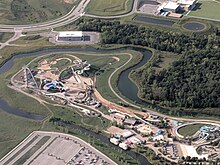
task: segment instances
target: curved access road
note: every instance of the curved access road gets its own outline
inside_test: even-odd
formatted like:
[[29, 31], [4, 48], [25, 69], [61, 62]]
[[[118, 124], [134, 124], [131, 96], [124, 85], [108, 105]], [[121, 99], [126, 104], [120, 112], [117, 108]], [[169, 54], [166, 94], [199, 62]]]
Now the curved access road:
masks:
[[56, 19], [55, 20], [41, 23], [25, 25], [1, 25], [0, 23], [0, 32], [22, 32], [37, 31], [50, 29], [66, 25], [76, 20], [82, 16], [84, 15], [84, 11], [85, 7], [89, 4], [90, 0], [82, 0], [77, 7], [75, 6], [73, 7], [71, 11], [64, 16], [60, 18]]
[[84, 15], [89, 17], [98, 18], [110, 19], [114, 18], [118, 18], [128, 16], [134, 14], [136, 11], [137, 13], [138, 0], [134, 0], [134, 2], [133, 7], [131, 12], [125, 14], [114, 16], [99, 16], [87, 14], [85, 14], [85, 9], [91, 0], [82, 0], [79, 4], [78, 6], [74, 6], [71, 11], [62, 17], [59, 18], [54, 20], [40, 23], [24, 25], [6, 25], [0, 24], [0, 32], [23, 32], [38, 31], [51, 29], [69, 24], [69, 23], [73, 22], [78, 19], [82, 16]]
[[102, 16], [98, 15], [86, 14], [84, 15], [86, 16], [94, 18], [108, 19], [112, 19], [124, 17], [129, 16], [135, 13], [137, 13], [138, 3], [139, 0], [134, 0], [132, 11], [128, 13], [114, 16]]

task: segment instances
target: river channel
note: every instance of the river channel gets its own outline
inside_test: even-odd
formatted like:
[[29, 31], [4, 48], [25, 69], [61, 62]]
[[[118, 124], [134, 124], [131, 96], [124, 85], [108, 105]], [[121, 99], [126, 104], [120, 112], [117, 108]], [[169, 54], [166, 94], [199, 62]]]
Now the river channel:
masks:
[[[24, 53], [20, 54], [14, 56], [10, 59], [3, 65], [0, 68], [0, 74], [2, 74], [6, 72], [12, 68], [14, 64], [14, 60], [17, 59], [21, 58], [38, 56], [49, 53], [68, 52], [78, 52], [107, 53], [111, 53], [115, 51], [119, 52], [128, 49], [134, 49], [131, 47], [127, 47], [125, 48], [121, 48], [112, 50], [89, 48], [58, 48], [56, 49], [54, 48], [42, 50], [28, 53]], [[119, 89], [121, 92], [123, 94], [128, 98], [132, 100], [136, 100], [138, 103], [142, 100], [137, 97], [138, 89], [134, 83], [132, 83], [128, 77], [131, 70], [135, 69], [142, 66], [150, 59], [152, 55], [151, 52], [145, 49], [136, 49], [135, 47], [135, 51], [136, 50], [142, 51], [144, 55], [143, 58], [140, 63], [126, 70], [120, 75], [118, 85], [119, 85]], [[11, 107], [4, 100], [0, 99], [0, 109], [12, 114], [23, 117], [35, 120], [41, 120], [45, 118], [46, 116], [34, 114], [34, 113], [27, 112]], [[146, 165], [150, 165], [150, 164], [146, 158], [141, 155], [136, 153], [132, 151], [127, 151], [126, 153], [135, 159], [137, 159], [141, 164]], [[81, 129], [79, 130], [85, 131], [99, 139], [103, 142], [111, 145], [113, 145], [109, 143], [108, 138], [85, 129], [71, 124], [71, 127]], [[126, 90], [129, 89], [131, 90]]]

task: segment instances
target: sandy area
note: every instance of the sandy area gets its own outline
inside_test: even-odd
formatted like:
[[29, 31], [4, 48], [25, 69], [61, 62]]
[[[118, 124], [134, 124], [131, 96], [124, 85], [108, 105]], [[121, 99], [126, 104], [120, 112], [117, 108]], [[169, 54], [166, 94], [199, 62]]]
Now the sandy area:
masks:
[[126, 131], [120, 128], [113, 126], [110, 127], [106, 130], [111, 134], [119, 133], [123, 133], [126, 132]]
[[49, 71], [39, 74], [38, 73], [35, 77], [42, 79], [56, 80], [60, 79], [59, 78], [59, 75], [56, 75], [52, 73]]
[[95, 89], [94, 88], [94, 93], [96, 98], [104, 105], [108, 107], [110, 109], [115, 109], [132, 117], [135, 117], [135, 114], [138, 114], [144, 116], [146, 118], [150, 117], [149, 116], [147, 113], [139, 111], [134, 110], [127, 108], [124, 107], [111, 102], [102, 97], [100, 93]]
[[197, 153], [195, 148], [193, 147], [195, 146], [191, 146], [183, 144], [179, 144], [181, 149], [181, 151], [184, 157], [190, 156], [193, 157], [198, 157], [200, 160], [200, 158], [204, 158], [204, 156], [207, 160], [208, 156], [209, 155], [198, 155], [198, 153]]

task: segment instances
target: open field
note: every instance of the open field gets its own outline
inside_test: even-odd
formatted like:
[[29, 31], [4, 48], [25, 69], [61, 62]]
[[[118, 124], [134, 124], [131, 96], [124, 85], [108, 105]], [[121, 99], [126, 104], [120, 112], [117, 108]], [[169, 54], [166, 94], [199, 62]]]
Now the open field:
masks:
[[32, 131], [40, 129], [41, 123], [39, 122], [34, 121], [12, 115], [0, 110], [0, 132], [1, 130], [0, 139], [0, 158], [2, 157], [23, 139]]
[[13, 36], [13, 33], [7, 32], [3, 32], [5, 33], [0, 33], [0, 42], [4, 43], [5, 42]]
[[192, 124], [194, 125], [189, 125], [182, 127], [178, 130], [179, 134], [184, 136], [184, 137], [188, 136], [192, 136], [204, 125], [202, 124]]
[[73, 108], [68, 107], [64, 107], [48, 105], [48, 106], [51, 110], [53, 112], [53, 116], [57, 118], [61, 118], [63, 120], [67, 121], [72, 122], [77, 125], [80, 125], [86, 127], [90, 129], [97, 130], [102, 130], [106, 128], [111, 125], [109, 121], [105, 119], [100, 117], [101, 118], [93, 117], [88, 117], [84, 115], [75, 109]]
[[153, 69], [157, 72], [155, 73], [159, 73], [161, 70], [165, 69], [168, 69], [172, 64], [174, 61], [178, 61], [181, 57], [181, 55], [169, 52], [164, 52], [158, 51], [156, 52], [155, 53], [155, 57], [153, 58], [157, 58], [154, 60], [158, 61], [156, 60], [160, 61], [154, 66], [151, 68]]
[[21, 0], [23, 1], [17, 0], [0, 0], [0, 24], [19, 24], [36, 23], [54, 19], [62, 16], [68, 13], [72, 8], [75, 5], [80, 1], [78, 0], [46, 0], [48, 1], [42, 0]]
[[215, 0], [211, 1], [212, 0], [208, 1], [202, 1], [202, 0], [198, 2], [196, 6], [189, 14], [191, 16], [203, 17], [204, 18], [216, 19], [220, 20], [220, 11], [219, 13], [220, 6], [220, 2], [218, 1], [213, 1]]
[[55, 45], [49, 42], [48, 41], [46, 38], [42, 38], [35, 40], [27, 41], [22, 39], [22, 38], [13, 43], [13, 44], [17, 44], [20, 46], [8, 47], [3, 47], [5, 48], [1, 49], [0, 60], [0, 65], [6, 60], [11, 57], [12, 57], [13, 54], [18, 54], [20, 52], [28, 52], [32, 50], [37, 50], [43, 47], [55, 47]]
[[133, 0], [92, 0], [88, 6], [86, 12], [89, 14], [105, 16], [111, 16], [118, 15], [122, 14], [127, 13], [132, 10], [133, 4]]
[[13, 107], [15, 107], [23, 110], [23, 111], [36, 113], [37, 114], [48, 115], [49, 113], [47, 109], [44, 106], [34, 99], [27, 96], [7, 87], [10, 81], [10, 79], [24, 64], [28, 62], [31, 58], [25, 58], [27, 59], [22, 59], [16, 60], [16, 62], [12, 69], [9, 71], [3, 74], [0, 74], [0, 79], [2, 80], [0, 83], [0, 97], [5, 100]]

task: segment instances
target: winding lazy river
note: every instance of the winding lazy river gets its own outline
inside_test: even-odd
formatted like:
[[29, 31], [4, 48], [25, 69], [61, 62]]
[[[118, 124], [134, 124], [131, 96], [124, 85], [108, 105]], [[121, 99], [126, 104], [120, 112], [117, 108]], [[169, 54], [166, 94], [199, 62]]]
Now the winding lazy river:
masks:
[[134, 83], [130, 80], [129, 75], [131, 71], [141, 67], [146, 64], [151, 57], [152, 57], [152, 53], [148, 50], [143, 49], [139, 49], [137, 50], [142, 50], [143, 56], [142, 60], [137, 64], [123, 71], [120, 75], [118, 81], [118, 88], [119, 90], [122, 94], [123, 95], [129, 99], [136, 102], [136, 103], [145, 105], [149, 105], [150, 104], [145, 101], [144, 101], [138, 97], [138, 88], [135, 83]]

